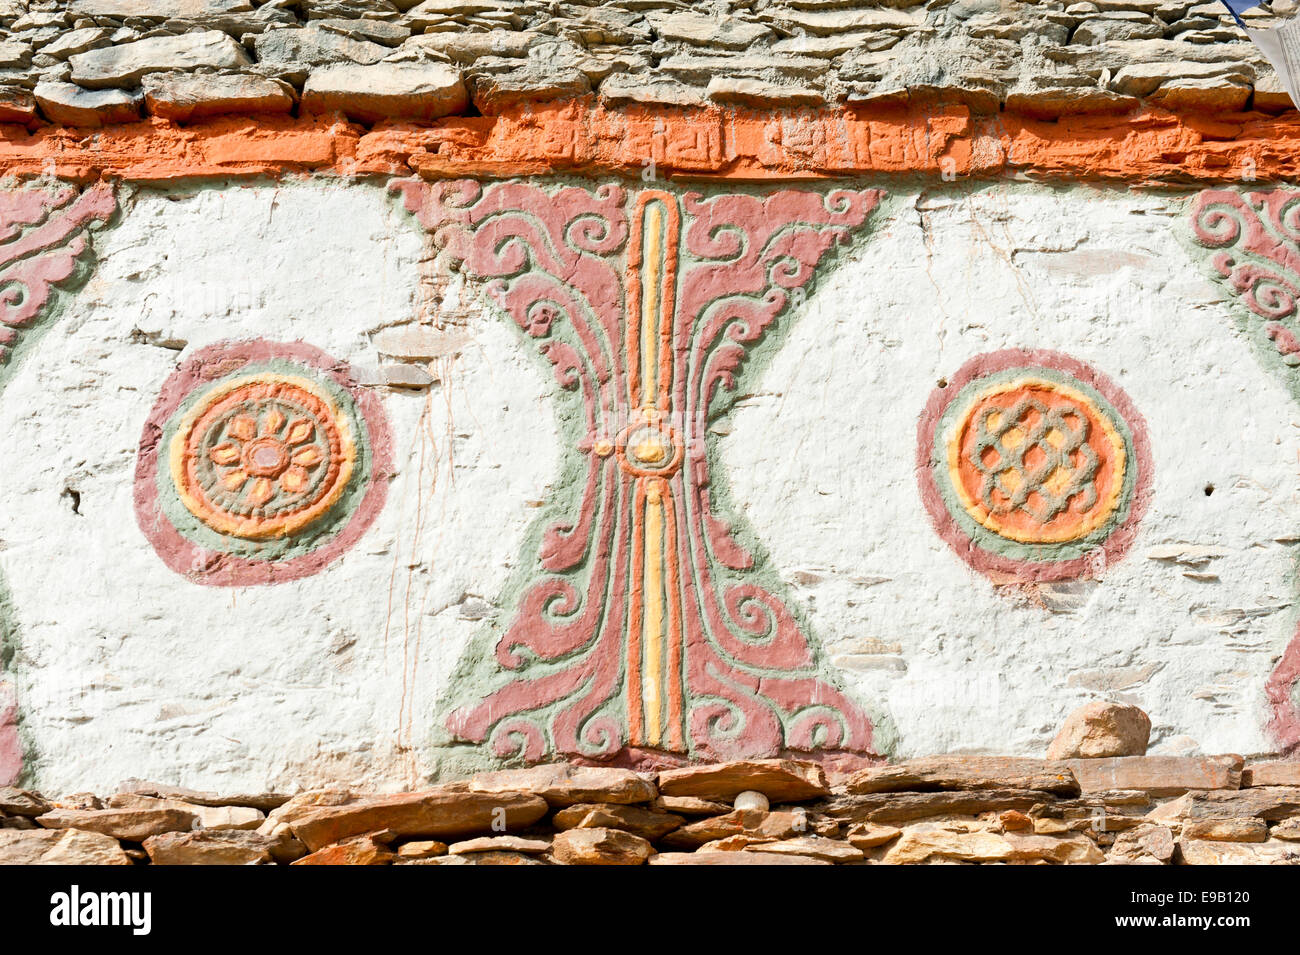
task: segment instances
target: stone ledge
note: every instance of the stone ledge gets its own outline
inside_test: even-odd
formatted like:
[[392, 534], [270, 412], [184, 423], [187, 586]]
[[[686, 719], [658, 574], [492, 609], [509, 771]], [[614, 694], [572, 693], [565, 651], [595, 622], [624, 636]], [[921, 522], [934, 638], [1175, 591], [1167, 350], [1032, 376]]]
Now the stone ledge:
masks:
[[[1243, 770], [1240, 756], [1200, 758], [1132, 757], [1050, 762], [992, 757], [934, 757], [867, 769], [829, 781], [820, 764], [786, 758], [688, 766], [655, 773], [564, 763], [493, 772], [411, 793], [372, 796], [343, 790], [225, 796], [139, 783], [104, 800], [87, 793], [53, 799], [25, 790], [0, 787], [0, 864], [73, 864], [530, 865], [927, 864], [1300, 864], [1300, 787], [1281, 785], [1236, 786], [1242, 781], [1292, 779], [1291, 763], [1260, 763]], [[1091, 791], [1076, 778], [1124, 783], [1126, 788]]]
[[[589, 91], [609, 105], [633, 100], [663, 106], [711, 102], [791, 109], [829, 104], [961, 103], [983, 115], [1006, 111], [1043, 118], [1104, 113], [1120, 115], [1146, 104], [1221, 114], [1251, 108], [1281, 113], [1291, 107], [1270, 66], [1227, 14], [1208, 5], [1151, 4], [1143, 0], [1087, 5], [1003, 3], [996, 12], [934, 0], [928, 3], [849, 1], [823, 6], [775, 2], [756, 10], [739, 0], [707, 14], [624, 0], [589, 8], [496, 0], [486, 3], [366, 1], [323, 6], [196, 0], [59, 0], [20, 17], [0, 6], [0, 91], [9, 99], [40, 84], [69, 83], [84, 93], [109, 89], [137, 99], [149, 77], [160, 72], [214, 78], [210, 106], [196, 86], [195, 116], [226, 110], [231, 82], [250, 76], [282, 82], [294, 102], [338, 85], [340, 70], [353, 70], [336, 99], [352, 119], [368, 123], [412, 116], [428, 82], [421, 71], [442, 68], [432, 113], [465, 113], [471, 97], [448, 97], [444, 90], [464, 86], [485, 115], [520, 102], [549, 102]], [[57, 108], [0, 116], [0, 121], [94, 126], [116, 122], [113, 99], [91, 99], [75, 121]], [[1275, 23], [1268, 4], [1245, 15], [1255, 26]], [[1277, 14], [1292, 14], [1295, 0], [1274, 0]], [[179, 119], [164, 106], [160, 112], [145, 98], [150, 115]]]

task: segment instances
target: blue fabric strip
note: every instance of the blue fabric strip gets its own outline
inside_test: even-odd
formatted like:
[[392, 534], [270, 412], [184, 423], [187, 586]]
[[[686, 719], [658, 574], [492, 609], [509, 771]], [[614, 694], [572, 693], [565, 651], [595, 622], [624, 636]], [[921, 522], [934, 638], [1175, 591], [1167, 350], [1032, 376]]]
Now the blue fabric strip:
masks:
[[1244, 28], [1244, 24], [1239, 15], [1241, 13], [1260, 5], [1260, 0], [1220, 0], [1228, 9], [1238, 24]]

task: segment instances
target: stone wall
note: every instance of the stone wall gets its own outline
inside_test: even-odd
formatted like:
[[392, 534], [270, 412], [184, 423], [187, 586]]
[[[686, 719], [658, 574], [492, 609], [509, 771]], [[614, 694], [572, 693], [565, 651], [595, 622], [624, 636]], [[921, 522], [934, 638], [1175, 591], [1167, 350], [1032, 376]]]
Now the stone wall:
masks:
[[[1144, 100], [1160, 108], [1237, 111], [1247, 106], [1281, 113], [1290, 104], [1275, 75], [1220, 4], [1158, 0], [1022, 3], [998, 0], [856, 2], [852, 0], [723, 0], [703, 6], [668, 0], [598, 3], [333, 0], [40, 0], [0, 5], [3, 116], [10, 121], [99, 126], [150, 115], [184, 121], [224, 113], [286, 113], [297, 107], [322, 114], [340, 109], [363, 123], [395, 115], [424, 120], [472, 109], [487, 116], [526, 101], [559, 100], [594, 93], [606, 104], [762, 106], [792, 109], [841, 102], [873, 108], [950, 98], [985, 113], [1005, 109], [1042, 118], [1084, 114], [1122, 114]], [[1293, 12], [1292, 0], [1277, 0], [1245, 15], [1257, 27]]]
[[641, 865], [1114, 865], [1300, 864], [1300, 780], [1295, 763], [1261, 763], [1244, 769], [1238, 756], [1206, 758], [1144, 757], [1055, 761], [977, 757], [920, 760], [829, 779], [815, 763], [781, 760], [718, 763], [648, 774], [561, 764], [477, 774], [462, 783], [380, 798], [345, 791], [227, 796], [139, 784], [105, 799], [83, 793], [54, 802], [24, 790], [0, 789], [0, 863], [126, 865]]

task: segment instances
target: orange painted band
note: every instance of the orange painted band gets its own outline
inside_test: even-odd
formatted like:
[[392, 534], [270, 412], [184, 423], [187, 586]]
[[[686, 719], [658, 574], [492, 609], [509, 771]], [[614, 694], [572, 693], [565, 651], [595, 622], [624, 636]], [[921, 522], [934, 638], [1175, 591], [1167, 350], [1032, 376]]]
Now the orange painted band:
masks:
[[158, 119], [99, 129], [0, 125], [0, 175], [53, 175], [78, 182], [114, 177], [140, 183], [311, 172], [348, 176], [505, 177], [567, 173], [638, 176], [653, 162], [656, 176], [693, 179], [786, 180], [921, 174], [937, 177], [1204, 184], [1239, 181], [1249, 174], [1265, 182], [1300, 178], [1300, 113], [1178, 114], [1152, 108], [1119, 115], [1078, 115], [1051, 121], [1010, 113], [975, 115], [964, 105], [859, 109], [840, 106], [796, 111], [636, 106], [612, 109], [586, 98], [520, 106], [491, 117], [452, 117], [427, 125], [391, 122], [368, 129], [340, 117], [225, 117], [185, 126]]

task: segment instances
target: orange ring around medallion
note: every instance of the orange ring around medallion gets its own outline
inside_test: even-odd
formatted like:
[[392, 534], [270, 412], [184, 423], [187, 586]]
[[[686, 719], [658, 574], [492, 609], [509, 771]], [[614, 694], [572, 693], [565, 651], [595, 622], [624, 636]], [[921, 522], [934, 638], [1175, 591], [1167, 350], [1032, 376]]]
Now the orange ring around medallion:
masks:
[[[617, 435], [615, 446], [619, 466], [626, 472], [638, 477], [669, 477], [679, 469], [684, 456], [684, 447], [676, 429], [660, 423], [661, 414], [653, 409], [646, 409], [641, 419], [627, 426]], [[634, 448], [631, 458], [628, 452], [629, 439], [642, 430], [654, 431], [664, 439], [664, 443], [671, 451], [664, 464], [654, 464], [644, 458], [639, 459], [645, 463], [638, 464], [634, 459], [637, 453]]]
[[[355, 443], [347, 416], [308, 379], [275, 372], [244, 376], [223, 382], [187, 413], [174, 434], [168, 454], [171, 474], [180, 501], [195, 517], [217, 532], [254, 540], [288, 536], [318, 520], [336, 504], [351, 480], [355, 462]], [[304, 408], [327, 435], [329, 457], [319, 493], [298, 506], [267, 515], [234, 514], [213, 501], [206, 492], [196, 470], [203, 440], [233, 409], [246, 402], [264, 401], [279, 398]]]
[[[1002, 537], [1022, 543], [1063, 543], [1084, 538], [1108, 520], [1119, 504], [1128, 463], [1124, 441], [1107, 415], [1087, 395], [1060, 383], [1028, 374], [975, 395], [961, 415], [948, 443], [948, 465], [950, 481], [967, 513], [980, 524]], [[1032, 526], [1014, 513], [999, 517], [978, 499], [977, 486], [982, 479], [968, 461], [971, 429], [978, 413], [985, 409], [996, 409], [998, 401], [1019, 394], [1033, 395], [1051, 407], [1065, 402], [1089, 421], [1091, 429], [1086, 443], [1098, 454], [1099, 468], [1096, 480], [1098, 496], [1094, 505], [1081, 513], [1072, 506], [1047, 523]]]

